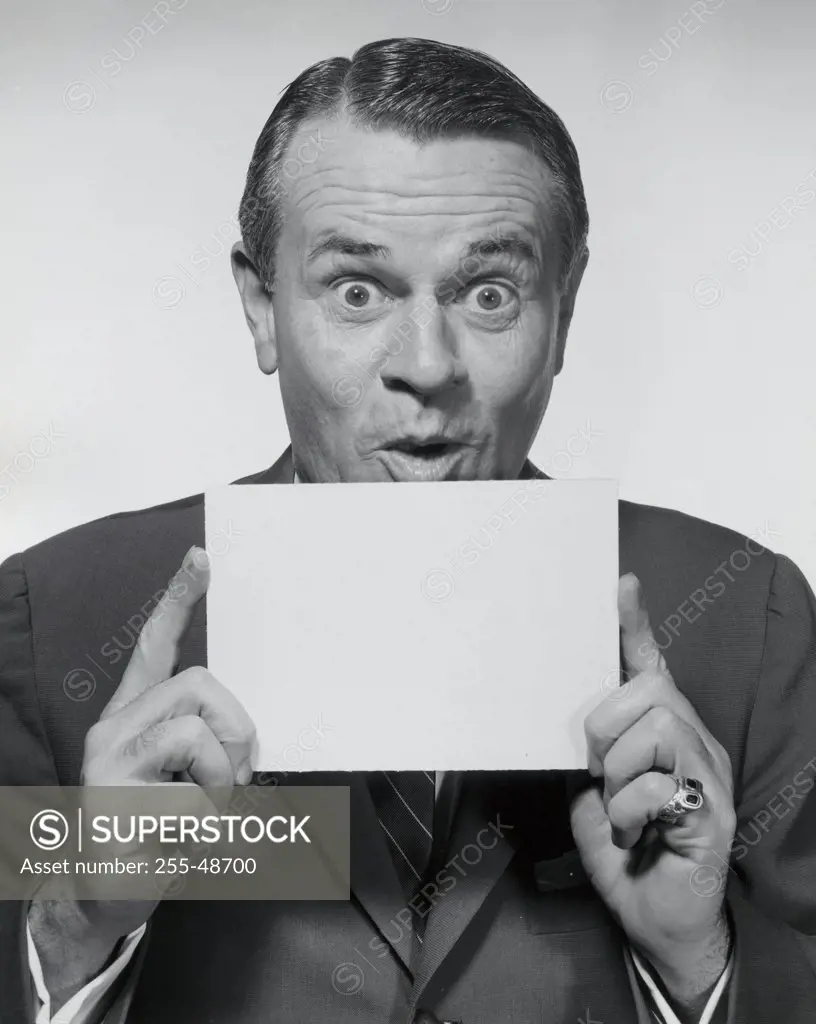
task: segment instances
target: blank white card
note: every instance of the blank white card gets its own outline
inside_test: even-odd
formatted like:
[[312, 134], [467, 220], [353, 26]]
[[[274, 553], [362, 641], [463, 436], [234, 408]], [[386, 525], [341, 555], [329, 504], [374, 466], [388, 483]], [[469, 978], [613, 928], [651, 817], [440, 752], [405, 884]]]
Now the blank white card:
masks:
[[256, 723], [259, 742], [257, 770], [286, 771], [575, 769], [587, 767], [583, 719], [616, 686], [619, 657], [617, 605], [618, 551], [617, 482], [608, 480], [560, 481], [530, 480], [444, 483], [245, 485], [214, 488], [205, 495], [207, 547], [213, 568], [207, 600], [208, 667], [238, 697]]

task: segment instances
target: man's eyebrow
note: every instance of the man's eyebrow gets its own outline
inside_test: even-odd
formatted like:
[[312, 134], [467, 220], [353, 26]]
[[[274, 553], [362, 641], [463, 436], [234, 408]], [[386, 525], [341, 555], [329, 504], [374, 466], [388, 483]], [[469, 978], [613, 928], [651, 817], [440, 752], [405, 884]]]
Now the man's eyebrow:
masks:
[[385, 259], [391, 257], [391, 250], [386, 246], [357, 239], [337, 233], [332, 233], [316, 244], [308, 253], [307, 262], [310, 263], [324, 254], [337, 254], [354, 256], [364, 258], [380, 258]]
[[525, 239], [518, 236], [498, 237], [489, 237], [472, 242], [463, 255], [462, 259], [477, 257], [488, 258], [486, 257], [508, 255], [537, 265], [539, 261], [533, 246]]
[[[336, 254], [367, 258], [389, 259], [392, 251], [387, 246], [359, 239], [333, 232], [318, 242], [308, 253], [307, 262], [311, 263], [319, 257], [326, 254]], [[538, 265], [539, 260], [532, 244], [522, 237], [512, 235], [505, 237], [488, 236], [470, 243], [460, 259], [475, 257], [509, 256]]]

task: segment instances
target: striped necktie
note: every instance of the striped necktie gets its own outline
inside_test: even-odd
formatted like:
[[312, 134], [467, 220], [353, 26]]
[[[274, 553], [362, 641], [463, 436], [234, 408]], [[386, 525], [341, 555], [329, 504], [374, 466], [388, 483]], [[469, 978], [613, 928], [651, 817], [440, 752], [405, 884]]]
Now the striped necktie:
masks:
[[425, 882], [432, 851], [435, 795], [435, 779], [432, 773], [421, 771], [375, 772], [369, 778], [369, 787], [380, 824], [388, 842], [396, 870], [408, 902], [416, 896]]

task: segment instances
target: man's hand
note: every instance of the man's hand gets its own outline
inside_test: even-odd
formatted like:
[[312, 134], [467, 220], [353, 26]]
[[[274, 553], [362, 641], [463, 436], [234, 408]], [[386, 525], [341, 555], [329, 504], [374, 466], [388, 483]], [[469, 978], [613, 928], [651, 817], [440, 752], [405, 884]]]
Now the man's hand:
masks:
[[[606, 700], [585, 719], [589, 772], [604, 785], [582, 792], [572, 804], [572, 830], [584, 867], [596, 890], [633, 945], [657, 971], [678, 1007], [692, 1013], [701, 1006], [727, 963], [729, 938], [723, 903], [728, 856], [736, 824], [730, 759], [706, 728], [688, 700], [679, 692], [653, 637], [637, 578], [629, 574], [619, 581], [619, 605], [622, 656], [629, 692], [621, 700]], [[694, 778], [703, 784], [704, 806], [685, 815], [673, 826], [657, 821], [658, 810], [676, 793], [672, 775]], [[723, 882], [711, 893], [711, 876]]]
[[[156, 783], [181, 779], [208, 788], [248, 784], [251, 778], [256, 728], [240, 702], [202, 667], [192, 667], [174, 676], [180, 645], [195, 606], [205, 593], [210, 580], [206, 552], [193, 548], [144, 627], [119, 687], [86, 738], [81, 780], [84, 787]], [[29, 922], [52, 1000], [52, 1013], [102, 969], [119, 939], [147, 921], [160, 900], [37, 900], [30, 905]]]

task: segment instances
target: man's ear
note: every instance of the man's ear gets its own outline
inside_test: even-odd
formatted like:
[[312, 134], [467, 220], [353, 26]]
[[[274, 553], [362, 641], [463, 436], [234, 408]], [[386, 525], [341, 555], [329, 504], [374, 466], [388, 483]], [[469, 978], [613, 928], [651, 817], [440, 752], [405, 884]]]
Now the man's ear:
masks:
[[563, 366], [567, 337], [573, 314], [578, 291], [589, 257], [589, 249], [585, 246], [580, 256], [575, 262], [569, 278], [565, 285], [561, 296], [559, 310], [559, 319], [557, 331], [557, 353], [555, 375], [559, 374]]
[[260, 369], [266, 374], [274, 374], [278, 367], [278, 361], [272, 300], [272, 293], [266, 289], [256, 268], [247, 254], [243, 244], [240, 240], [234, 244], [231, 251], [231, 262], [233, 274], [241, 299], [247, 324], [254, 338], [257, 361]]

